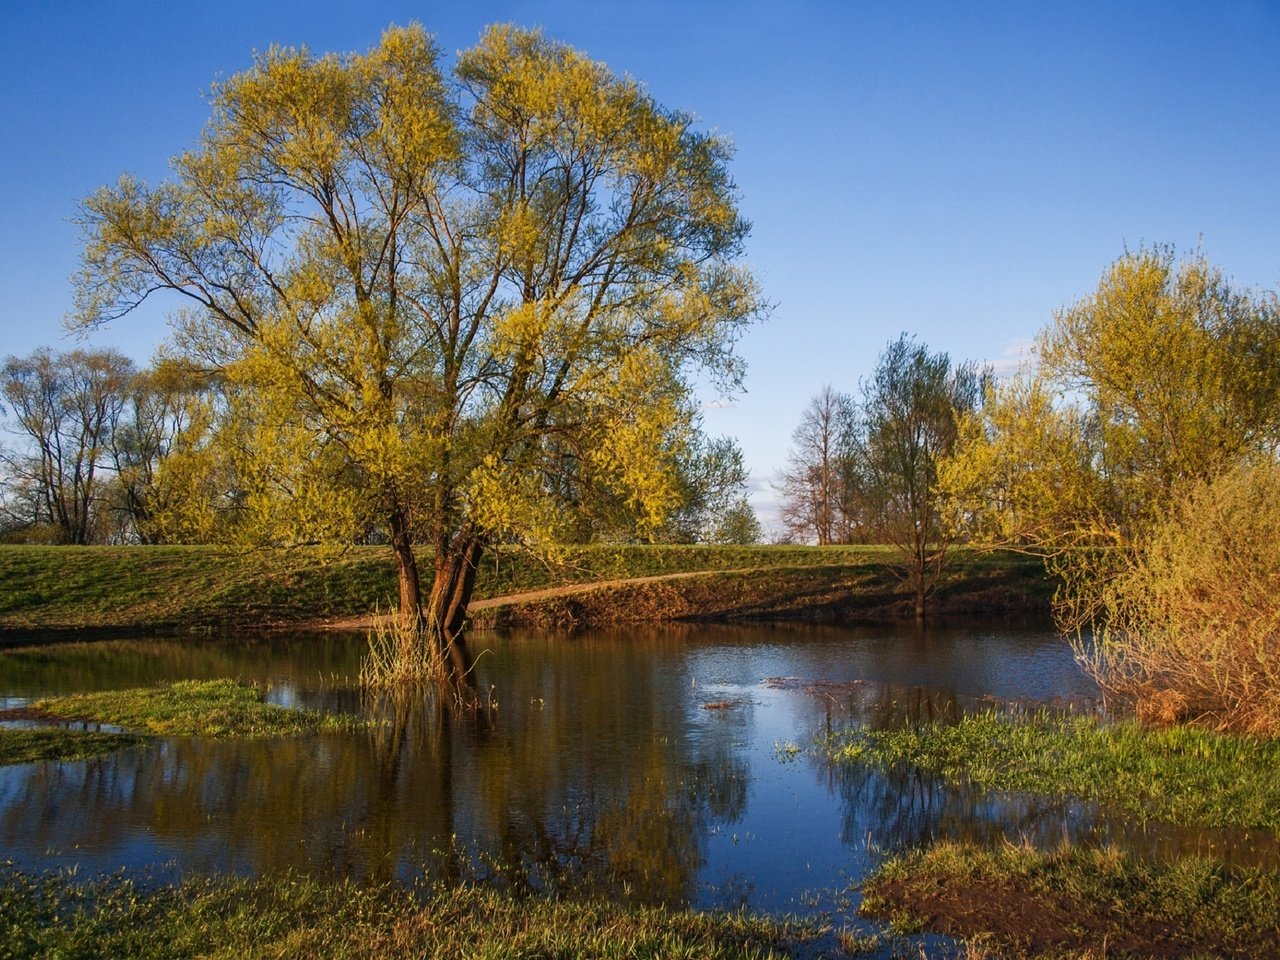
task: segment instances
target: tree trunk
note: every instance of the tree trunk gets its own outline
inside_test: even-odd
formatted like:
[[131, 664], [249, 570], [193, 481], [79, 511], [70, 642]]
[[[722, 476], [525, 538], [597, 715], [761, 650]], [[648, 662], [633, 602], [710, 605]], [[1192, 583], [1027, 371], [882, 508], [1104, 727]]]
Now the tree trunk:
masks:
[[[482, 554], [482, 542], [472, 532], [464, 531], [454, 536], [443, 534], [437, 537], [435, 546], [434, 577], [424, 605], [417, 562], [407, 521], [402, 511], [392, 510], [389, 520], [391, 544], [397, 565], [400, 599], [399, 613], [404, 641], [420, 645], [433, 644], [440, 657], [443, 674], [440, 678], [460, 702], [475, 702], [470, 676], [472, 664], [463, 636], [478, 565]], [[407, 656], [420, 657], [423, 647], [403, 651]]]
[[391, 545], [396, 559], [399, 589], [399, 616], [406, 631], [419, 632], [422, 624], [422, 613], [421, 592], [418, 568], [406, 519], [400, 510], [393, 510], [389, 519]]
[[927, 568], [928, 562], [926, 546], [918, 534], [914, 555], [912, 559], [911, 581], [914, 595], [914, 612], [917, 623], [922, 623], [925, 618], [926, 601], [929, 590], [928, 572]]
[[435, 557], [435, 574], [425, 612], [426, 627], [431, 638], [440, 645], [449, 681], [460, 692], [469, 686], [472, 663], [463, 637], [469, 604], [482, 551], [482, 544], [476, 536], [464, 533], [454, 537], [442, 536], [438, 538]]

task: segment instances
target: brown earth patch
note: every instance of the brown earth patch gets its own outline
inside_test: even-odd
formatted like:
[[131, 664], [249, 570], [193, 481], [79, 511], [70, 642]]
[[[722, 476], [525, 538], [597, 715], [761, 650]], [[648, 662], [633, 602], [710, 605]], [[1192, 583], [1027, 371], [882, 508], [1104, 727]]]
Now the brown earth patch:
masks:
[[[863, 565], [858, 567], [782, 568], [684, 573], [570, 586], [475, 602], [471, 606], [473, 625], [480, 628], [523, 628], [565, 629], [635, 623], [684, 621], [785, 620], [831, 623], [883, 622], [912, 617], [912, 606], [888, 567]], [[992, 590], [982, 576], [973, 576], [940, 592], [929, 608], [933, 617], [1049, 612], [1047, 599], [1037, 594], [1006, 589]]]
[[925, 875], [905, 880], [872, 881], [865, 890], [864, 915], [888, 921], [906, 921], [908, 925], [990, 947], [997, 944], [1000, 951], [989, 956], [1036, 958], [1040, 957], [1173, 958], [1218, 957], [1241, 958], [1276, 957], [1280, 947], [1253, 943], [1206, 941], [1201, 931], [1192, 935], [1178, 925], [1161, 918], [1124, 913], [1109, 904], [1084, 902], [1065, 891], [1032, 890], [1008, 880], [990, 877], [934, 877]]
[[0, 710], [0, 721], [21, 721], [63, 724], [69, 722], [84, 722], [82, 721], [71, 721], [65, 717], [55, 715], [46, 711], [30, 707], [19, 707]]

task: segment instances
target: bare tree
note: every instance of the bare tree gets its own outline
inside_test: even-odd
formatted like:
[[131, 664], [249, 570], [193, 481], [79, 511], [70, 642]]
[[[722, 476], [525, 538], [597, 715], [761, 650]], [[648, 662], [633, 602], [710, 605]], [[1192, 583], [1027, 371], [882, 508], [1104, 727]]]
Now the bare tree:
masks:
[[11, 525], [48, 524], [58, 531], [60, 542], [83, 545], [92, 541], [102, 492], [100, 471], [107, 465], [108, 437], [125, 403], [126, 387], [135, 372], [131, 361], [116, 351], [74, 351], [58, 355], [43, 347], [27, 357], [8, 357], [0, 373], [0, 389], [12, 420], [10, 431], [21, 439], [16, 447], [0, 450], [0, 461], [8, 470], [10, 491], [4, 506]]
[[793, 435], [787, 466], [775, 488], [780, 496], [780, 518], [789, 537], [801, 541], [816, 542], [820, 545], [847, 542], [850, 532], [850, 515], [847, 507], [844, 482], [854, 423], [854, 405], [849, 397], [825, 385], [806, 408]]
[[136, 372], [125, 385], [123, 401], [118, 407], [107, 438], [108, 460], [114, 473], [109, 496], [109, 509], [124, 539], [149, 544], [163, 542], [164, 536], [155, 521], [156, 505], [155, 500], [157, 472], [173, 447], [174, 441], [190, 423], [191, 411], [190, 400], [201, 392], [201, 387], [189, 373], [174, 365], [162, 364]]

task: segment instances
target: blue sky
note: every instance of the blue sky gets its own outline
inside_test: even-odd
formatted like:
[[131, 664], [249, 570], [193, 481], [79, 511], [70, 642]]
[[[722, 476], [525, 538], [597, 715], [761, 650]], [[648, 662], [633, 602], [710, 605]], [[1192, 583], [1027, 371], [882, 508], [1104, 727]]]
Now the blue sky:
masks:
[[[737, 144], [733, 169], [753, 231], [747, 254], [776, 310], [740, 344], [749, 366], [747, 393], [706, 411], [709, 432], [737, 436], [760, 488], [754, 499], [764, 518], [773, 515], [767, 483], [782, 465], [801, 409], [823, 383], [854, 391], [886, 343], [905, 330], [958, 359], [1002, 360], [1016, 352], [1064, 305], [1092, 291], [1106, 265], [1128, 247], [1160, 241], [1188, 251], [1198, 245], [1241, 286], [1277, 289], [1280, 278], [1280, 1], [1081, 3], [779, 2], [416, 2], [35, 2], [0, 0], [0, 355], [26, 353], [42, 344], [61, 344], [80, 238], [73, 222], [77, 200], [127, 171], [155, 181], [165, 175], [167, 158], [193, 142], [209, 113], [204, 97], [212, 81], [247, 67], [254, 51], [278, 43], [328, 51], [366, 50], [390, 23], [422, 22], [450, 52], [470, 45], [489, 22], [536, 26], [644, 82], [661, 103], [691, 111]], [[165, 332], [162, 313], [153, 309], [92, 337], [145, 361]]]

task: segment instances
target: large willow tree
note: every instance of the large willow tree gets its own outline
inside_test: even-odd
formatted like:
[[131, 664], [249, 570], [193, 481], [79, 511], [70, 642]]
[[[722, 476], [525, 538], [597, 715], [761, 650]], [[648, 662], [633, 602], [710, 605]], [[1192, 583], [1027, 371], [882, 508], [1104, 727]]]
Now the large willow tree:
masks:
[[[304, 50], [274, 49], [212, 91], [212, 118], [197, 147], [173, 160], [173, 177], [154, 188], [127, 176], [82, 203], [86, 243], [78, 291], [78, 322], [93, 326], [126, 314], [157, 290], [186, 298], [176, 341], [189, 356], [217, 369], [232, 396], [246, 512], [259, 519], [263, 539], [280, 542], [284, 520], [305, 540], [311, 528], [332, 537], [378, 525], [387, 532], [398, 566], [401, 614], [416, 644], [435, 644], [456, 681], [468, 667], [461, 635], [480, 552], [496, 538], [549, 542], [571, 506], [560, 493], [596, 484], [624, 498], [643, 525], [657, 525], [676, 504], [675, 462], [691, 427], [690, 374], [696, 369], [731, 387], [741, 373], [731, 351], [737, 330], [761, 310], [755, 283], [736, 263], [745, 235], [722, 139], [694, 130], [689, 116], [660, 107], [637, 83], [536, 32], [494, 26], [446, 72], [433, 41], [417, 26], [391, 29], [367, 54], [316, 57]], [[432, 550], [435, 577], [423, 592], [414, 548], [422, 542]]]

